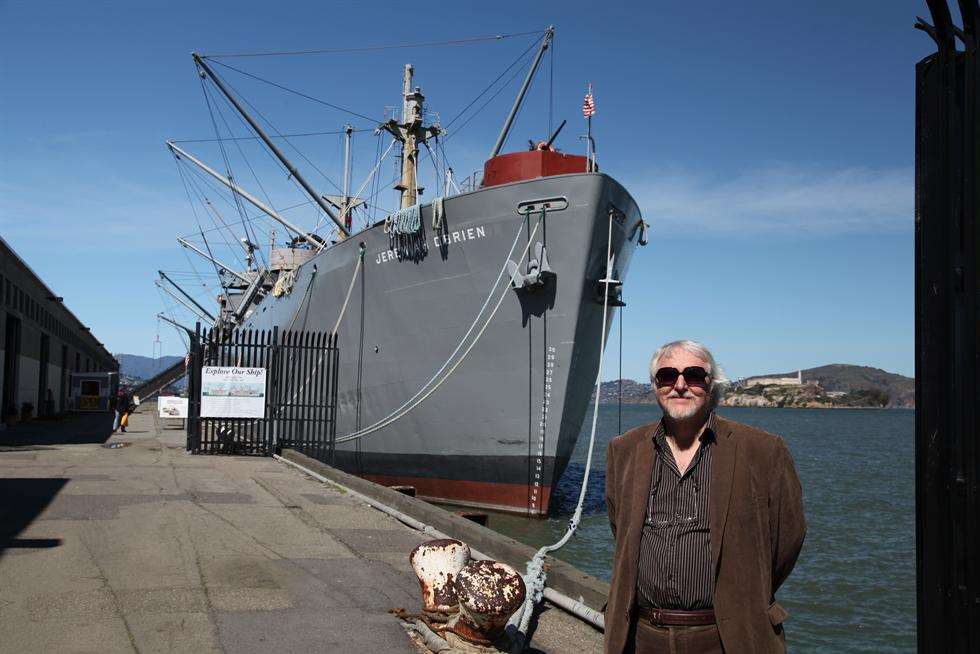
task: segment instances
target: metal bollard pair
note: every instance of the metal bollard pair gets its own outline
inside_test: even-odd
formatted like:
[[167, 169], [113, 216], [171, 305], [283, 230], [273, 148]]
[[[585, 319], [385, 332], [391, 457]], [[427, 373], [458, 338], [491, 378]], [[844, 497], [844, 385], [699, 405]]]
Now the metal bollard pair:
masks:
[[504, 635], [504, 630], [510, 616], [523, 605], [526, 595], [526, 588], [522, 577], [511, 567], [496, 561], [472, 560], [469, 545], [454, 539], [438, 539], [420, 544], [412, 552], [409, 558], [420, 584], [423, 597], [423, 613], [430, 627], [443, 634], [450, 632], [475, 645], [490, 646]]

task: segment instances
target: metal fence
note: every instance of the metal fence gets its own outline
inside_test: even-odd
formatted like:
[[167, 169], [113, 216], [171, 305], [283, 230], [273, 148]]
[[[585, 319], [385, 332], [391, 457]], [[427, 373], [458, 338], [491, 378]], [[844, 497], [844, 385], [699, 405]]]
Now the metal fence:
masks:
[[[324, 332], [279, 332], [278, 328], [267, 330], [203, 330], [199, 328], [191, 340], [188, 383], [187, 450], [200, 454], [271, 455], [288, 446], [323, 460], [329, 460], [332, 456], [336, 433], [338, 355], [337, 336]], [[204, 366], [212, 366], [266, 369], [264, 418], [202, 417], [201, 380]]]

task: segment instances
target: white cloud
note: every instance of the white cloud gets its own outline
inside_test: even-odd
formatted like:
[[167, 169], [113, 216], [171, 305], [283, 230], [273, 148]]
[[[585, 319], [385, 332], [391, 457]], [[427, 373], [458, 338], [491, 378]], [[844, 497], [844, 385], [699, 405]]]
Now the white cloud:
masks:
[[713, 177], [681, 171], [656, 171], [626, 184], [636, 199], [647, 222], [651, 223], [655, 232], [675, 234], [712, 232], [760, 235], [831, 234], [866, 232], [900, 232], [912, 229], [914, 212], [914, 174], [910, 168], [875, 169], [855, 168], [820, 170], [789, 166], [779, 166], [740, 172], [731, 178]]

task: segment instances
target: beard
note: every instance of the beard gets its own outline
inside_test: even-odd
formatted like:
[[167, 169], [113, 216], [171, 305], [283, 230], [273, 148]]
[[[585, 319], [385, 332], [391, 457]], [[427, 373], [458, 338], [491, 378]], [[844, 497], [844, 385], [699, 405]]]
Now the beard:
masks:
[[696, 415], [703, 407], [692, 401], [685, 406], [677, 406], [668, 402], [666, 407], [661, 403], [662, 410], [673, 420], [686, 420]]

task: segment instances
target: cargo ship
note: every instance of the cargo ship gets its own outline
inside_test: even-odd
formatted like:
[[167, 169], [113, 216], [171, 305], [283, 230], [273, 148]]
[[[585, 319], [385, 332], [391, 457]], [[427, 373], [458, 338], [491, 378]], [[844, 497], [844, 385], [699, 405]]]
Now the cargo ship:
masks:
[[[440, 133], [439, 125], [425, 125], [424, 95], [413, 83], [413, 67], [404, 67], [402, 116], [379, 126], [401, 151], [400, 210], [358, 231], [351, 229], [350, 211], [357, 201], [345, 187], [341, 196], [321, 196], [308, 184], [202, 57], [194, 55], [200, 73], [222, 92], [335, 223], [335, 238], [325, 239], [277, 219], [293, 233], [291, 245], [271, 250], [268, 270], [226, 271], [238, 291], [222, 298], [221, 320], [245, 329], [335, 330], [339, 344], [336, 467], [382, 484], [413, 486], [419, 496], [440, 502], [541, 516], [548, 514], [552, 490], [564, 472], [579, 435], [597, 375], [601, 337], [608, 332], [616, 307], [622, 305], [622, 284], [637, 246], [645, 243], [647, 227], [630, 192], [595, 164], [594, 145], [585, 156], [560, 152], [553, 147], [554, 136], [523, 151], [502, 153], [507, 133], [553, 33], [549, 27], [481, 177], [464, 189], [421, 203], [417, 169], [420, 147]], [[172, 142], [167, 142], [175, 156], [198, 167], [261, 210], [261, 201]]]

